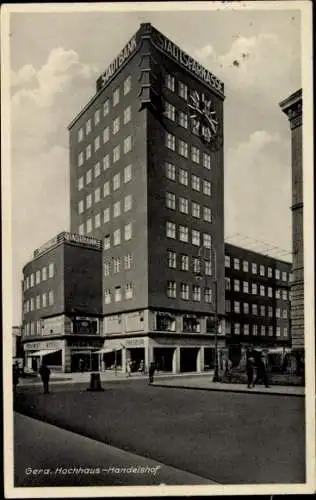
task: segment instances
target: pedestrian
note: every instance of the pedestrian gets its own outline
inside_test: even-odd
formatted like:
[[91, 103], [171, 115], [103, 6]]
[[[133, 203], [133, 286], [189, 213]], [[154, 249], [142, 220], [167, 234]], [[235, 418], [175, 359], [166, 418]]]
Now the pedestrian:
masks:
[[247, 372], [247, 387], [250, 388], [252, 387], [254, 375], [254, 360], [253, 356], [249, 353], [247, 356], [246, 370]]
[[81, 357], [79, 360], [79, 371], [83, 373], [84, 371], [84, 361]]
[[232, 368], [233, 364], [231, 360], [228, 357], [226, 364], [226, 370], [228, 381], [231, 382], [232, 378]]
[[151, 362], [150, 364], [149, 371], [149, 384], [152, 384], [154, 381], [154, 376], [156, 368], [155, 362]]
[[130, 377], [131, 377], [131, 373], [132, 363], [130, 359], [127, 363], [127, 376]]
[[258, 382], [262, 381], [266, 388], [268, 388], [269, 387], [268, 382], [266, 367], [261, 354], [260, 353], [257, 357], [256, 362], [256, 367], [257, 371], [255, 379], [253, 383], [253, 388]]
[[144, 366], [144, 362], [145, 361], [141, 360], [138, 371], [143, 375], [144, 375], [145, 370]]
[[50, 370], [44, 362], [43, 362], [40, 368], [39, 372], [42, 380], [44, 393], [49, 393], [49, 388]]
[[13, 366], [13, 389], [14, 395], [16, 392], [16, 388], [19, 382], [19, 367], [17, 363], [16, 362]]

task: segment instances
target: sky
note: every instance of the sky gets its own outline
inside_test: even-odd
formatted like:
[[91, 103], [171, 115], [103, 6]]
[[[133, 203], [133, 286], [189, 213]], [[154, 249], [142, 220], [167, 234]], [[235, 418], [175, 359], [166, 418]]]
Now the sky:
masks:
[[23, 265], [31, 259], [33, 250], [62, 230], [69, 230], [69, 179], [68, 124], [95, 93], [95, 82], [133, 34], [138, 30], [140, 22], [150, 22], [174, 42], [223, 80], [225, 85], [224, 122], [225, 232], [226, 241], [257, 250], [264, 250], [291, 261], [291, 148], [289, 123], [279, 106], [279, 102], [301, 87], [301, 19], [299, 10], [196, 10], [188, 12], [180, 9], [179, 2], [175, 12], [163, 10], [123, 12], [80, 12], [11, 13], [9, 38], [11, 82], [11, 157], [13, 324], [21, 324], [21, 298], [20, 285]]

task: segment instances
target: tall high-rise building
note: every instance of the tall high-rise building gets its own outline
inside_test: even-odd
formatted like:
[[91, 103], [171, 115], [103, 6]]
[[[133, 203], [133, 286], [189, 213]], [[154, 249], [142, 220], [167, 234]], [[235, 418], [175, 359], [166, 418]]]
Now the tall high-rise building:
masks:
[[290, 123], [291, 133], [291, 142], [292, 146], [291, 150], [292, 164], [292, 239], [293, 261], [293, 280], [291, 286], [292, 295], [291, 310], [291, 325], [292, 347], [297, 350], [304, 351], [304, 256], [303, 233], [303, 177], [302, 154], [302, 89], [300, 89], [281, 102], [280, 106], [282, 110], [288, 117]]
[[[104, 360], [105, 364], [113, 362], [111, 350], [119, 349], [116, 361], [124, 367], [129, 359], [139, 362], [143, 359], [147, 366], [154, 358], [164, 369], [176, 371], [194, 370], [212, 364], [214, 359], [215, 323], [224, 316], [225, 304], [224, 292], [223, 133], [223, 114], [224, 86], [221, 81], [148, 23], [142, 25], [97, 81], [95, 95], [69, 125], [70, 145], [70, 176], [71, 232], [94, 237], [103, 241], [103, 334], [106, 338]], [[224, 344], [225, 327], [219, 325], [220, 346]]]

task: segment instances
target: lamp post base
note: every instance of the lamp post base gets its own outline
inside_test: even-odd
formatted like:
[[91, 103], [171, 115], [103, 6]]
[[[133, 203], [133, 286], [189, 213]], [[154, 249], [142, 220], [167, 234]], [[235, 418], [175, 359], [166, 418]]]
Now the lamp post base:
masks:
[[213, 380], [211, 381], [215, 382], [219, 382], [219, 377], [218, 368], [215, 368], [214, 374], [213, 376]]

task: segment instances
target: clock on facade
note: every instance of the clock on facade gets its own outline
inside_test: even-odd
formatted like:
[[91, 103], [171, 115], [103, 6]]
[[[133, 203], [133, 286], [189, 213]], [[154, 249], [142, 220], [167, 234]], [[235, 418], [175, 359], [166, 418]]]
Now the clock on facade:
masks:
[[208, 143], [213, 144], [218, 135], [219, 124], [216, 116], [216, 112], [212, 109], [211, 104], [211, 100], [206, 98], [204, 93], [199, 93], [196, 91], [194, 91], [190, 94], [188, 108], [189, 106], [190, 117], [192, 124], [193, 132], [200, 136], [204, 142]]

